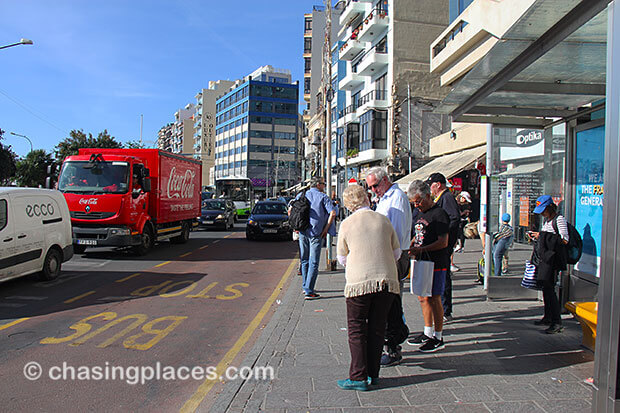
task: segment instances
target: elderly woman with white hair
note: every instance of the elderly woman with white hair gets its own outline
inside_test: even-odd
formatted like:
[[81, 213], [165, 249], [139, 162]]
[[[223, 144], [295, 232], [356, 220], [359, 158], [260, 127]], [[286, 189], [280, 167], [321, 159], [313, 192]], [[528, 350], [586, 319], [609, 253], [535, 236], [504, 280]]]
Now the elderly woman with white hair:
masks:
[[393, 299], [400, 291], [396, 262], [401, 254], [399, 239], [388, 218], [370, 209], [366, 192], [360, 185], [350, 185], [345, 190], [343, 196], [344, 206], [353, 213], [341, 223], [337, 246], [337, 254], [339, 262], [344, 265], [346, 282], [344, 293], [346, 300], [348, 333], [351, 361], [348, 379], [338, 380], [338, 385], [341, 389], [366, 391], [373, 384], [377, 383], [388, 312]]

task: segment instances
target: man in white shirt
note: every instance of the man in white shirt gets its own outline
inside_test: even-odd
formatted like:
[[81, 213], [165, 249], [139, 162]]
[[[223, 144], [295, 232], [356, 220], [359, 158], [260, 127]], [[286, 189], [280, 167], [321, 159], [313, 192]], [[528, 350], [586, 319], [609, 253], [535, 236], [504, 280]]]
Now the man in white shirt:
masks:
[[[407, 253], [411, 243], [412, 212], [408, 197], [398, 186], [390, 181], [385, 168], [379, 167], [372, 167], [366, 175], [366, 182], [368, 186], [379, 199], [375, 212], [381, 213], [389, 219], [397, 234], [400, 242], [400, 247], [403, 252], [397, 262], [398, 275], [402, 290], [403, 282], [409, 271], [410, 260]], [[402, 357], [400, 344], [404, 342], [410, 332], [404, 320], [401, 295], [399, 295], [392, 303], [388, 316], [385, 336], [386, 340], [386, 350], [381, 359], [381, 366], [391, 366], [400, 364]]]

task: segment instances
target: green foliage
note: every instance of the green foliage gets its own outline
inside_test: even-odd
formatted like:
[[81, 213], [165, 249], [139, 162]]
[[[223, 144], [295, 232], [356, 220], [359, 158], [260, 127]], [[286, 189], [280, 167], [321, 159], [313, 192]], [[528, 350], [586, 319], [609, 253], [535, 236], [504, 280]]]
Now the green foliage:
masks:
[[357, 148], [353, 148], [348, 150], [346, 155], [350, 158], [353, 157], [357, 156], [359, 154], [359, 150]]
[[117, 141], [105, 130], [98, 134], [97, 138], [94, 138], [90, 132], [87, 136], [82, 130], [72, 130], [69, 137], [65, 139], [55, 146], [54, 150], [56, 161], [60, 163], [68, 156], [77, 155], [80, 148], [121, 148], [124, 146]]
[[20, 159], [17, 163], [16, 179], [18, 186], [25, 187], [45, 187], [45, 183], [47, 175], [47, 166], [55, 164], [51, 154], [39, 149], [29, 152], [24, 158]]
[[125, 148], [134, 149], [142, 149], [146, 148], [144, 144], [139, 141], [135, 140], [131, 141], [127, 141], [124, 146]]
[[6, 146], [2, 144], [4, 132], [1, 128], [0, 130], [0, 186], [5, 186], [10, 184], [14, 177], [16, 172], [16, 162], [17, 156], [12, 150], [10, 146]]

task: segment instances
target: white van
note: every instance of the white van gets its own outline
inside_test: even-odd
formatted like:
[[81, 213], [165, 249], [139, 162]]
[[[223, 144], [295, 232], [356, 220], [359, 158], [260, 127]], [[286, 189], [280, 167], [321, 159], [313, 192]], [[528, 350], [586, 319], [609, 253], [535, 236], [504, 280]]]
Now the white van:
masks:
[[70, 216], [64, 196], [59, 192], [55, 190], [28, 188], [8, 188], [2, 187], [0, 191], [0, 282], [38, 272], [42, 280], [52, 280], [60, 274], [62, 262], [69, 260], [73, 255], [72, 236]]

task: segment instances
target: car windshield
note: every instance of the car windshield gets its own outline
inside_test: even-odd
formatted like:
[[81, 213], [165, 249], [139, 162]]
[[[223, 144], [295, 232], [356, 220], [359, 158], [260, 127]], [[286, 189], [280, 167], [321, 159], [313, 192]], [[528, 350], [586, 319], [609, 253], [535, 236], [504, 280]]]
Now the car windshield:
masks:
[[286, 205], [279, 203], [266, 203], [264, 204], [257, 204], [254, 209], [253, 214], [287, 214]]
[[204, 209], [211, 210], [225, 210], [225, 202], [223, 201], [204, 201], [203, 204], [202, 208]]
[[112, 193], [119, 194], [126, 193], [128, 189], [128, 162], [106, 162], [102, 161], [94, 164], [84, 161], [73, 161], [64, 163], [58, 181], [58, 190], [65, 192], [70, 192], [86, 194], [95, 194]]

